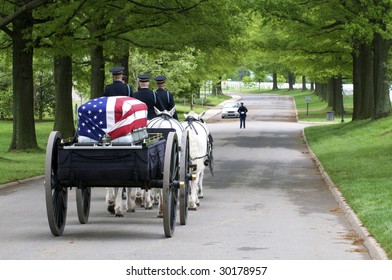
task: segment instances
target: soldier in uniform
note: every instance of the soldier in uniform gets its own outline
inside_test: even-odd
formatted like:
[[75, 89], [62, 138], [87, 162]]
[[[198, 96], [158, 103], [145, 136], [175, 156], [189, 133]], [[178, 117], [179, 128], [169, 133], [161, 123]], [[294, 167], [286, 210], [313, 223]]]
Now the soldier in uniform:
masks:
[[132, 91], [123, 81], [123, 72], [125, 68], [121, 66], [116, 67], [112, 68], [109, 71], [112, 73], [113, 83], [105, 87], [103, 96], [132, 96]]
[[[164, 111], [165, 110], [169, 111], [175, 107], [175, 104], [173, 96], [170, 92], [165, 89], [165, 83], [166, 77], [164, 76], [156, 76], [155, 80], [157, 84], [156, 96], [157, 102], [156, 106], [160, 111]], [[174, 118], [178, 120], [177, 112], [174, 112], [173, 118]]]
[[154, 109], [154, 106], [156, 106], [156, 95], [153, 91], [149, 89], [149, 79], [152, 77], [148, 74], [138, 75], [139, 83], [139, 87], [138, 91], [133, 94], [133, 97], [143, 102], [147, 105], [148, 109], [147, 119], [151, 119], [157, 116]]
[[246, 115], [248, 111], [249, 110], [245, 107], [243, 102], [241, 102], [241, 105], [238, 110], [240, 119], [240, 129], [241, 129], [243, 125], [243, 127], [245, 130]]

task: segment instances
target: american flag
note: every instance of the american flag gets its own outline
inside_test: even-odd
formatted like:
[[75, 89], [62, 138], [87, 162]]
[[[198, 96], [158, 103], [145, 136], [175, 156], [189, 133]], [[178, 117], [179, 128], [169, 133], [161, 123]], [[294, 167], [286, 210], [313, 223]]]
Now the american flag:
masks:
[[134, 130], [138, 128], [147, 126], [147, 105], [144, 103], [134, 98], [121, 96], [115, 96], [111, 97], [102, 97], [90, 100], [78, 108], [78, 136], [85, 136], [98, 141], [104, 136], [108, 134], [112, 140], [130, 133]]

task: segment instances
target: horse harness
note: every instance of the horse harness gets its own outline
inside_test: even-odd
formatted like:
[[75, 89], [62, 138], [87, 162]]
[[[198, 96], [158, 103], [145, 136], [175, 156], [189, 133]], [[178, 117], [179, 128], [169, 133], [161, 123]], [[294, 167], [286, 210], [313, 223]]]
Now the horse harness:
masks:
[[[201, 159], [206, 157], [208, 158], [204, 161], [204, 165], [207, 166], [212, 162], [212, 158], [213, 140], [212, 135], [206, 130], [205, 126], [201, 125], [205, 132], [208, 136], [207, 143], [207, 149], [206, 154], [195, 158], [191, 158], [191, 160]], [[193, 117], [188, 116], [185, 120], [186, 122], [187, 120], [188, 126], [184, 129], [187, 129], [189, 126], [195, 132], [197, 136], [199, 134], [193, 122], [197, 122], [201, 123], [203, 122]], [[212, 175], [213, 173], [213, 172], [211, 168], [210, 168]]]

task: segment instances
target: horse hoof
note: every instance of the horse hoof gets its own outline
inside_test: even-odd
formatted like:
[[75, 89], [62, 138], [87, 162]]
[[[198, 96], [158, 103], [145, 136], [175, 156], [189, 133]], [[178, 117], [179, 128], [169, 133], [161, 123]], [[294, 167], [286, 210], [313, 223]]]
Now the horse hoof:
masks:
[[163, 218], [163, 214], [159, 213], [157, 216], [157, 218]]
[[126, 211], [129, 213], [134, 213], [135, 211], [135, 209], [130, 209]]
[[149, 207], [145, 207], [145, 210], [152, 210], [154, 208], [151, 206]]
[[115, 217], [124, 217], [124, 215], [119, 213], [120, 214], [115, 214]]
[[114, 205], [108, 205], [107, 210], [109, 212], [112, 214], [115, 214]]
[[197, 208], [195, 207], [188, 207], [188, 210], [191, 211], [197, 211]]

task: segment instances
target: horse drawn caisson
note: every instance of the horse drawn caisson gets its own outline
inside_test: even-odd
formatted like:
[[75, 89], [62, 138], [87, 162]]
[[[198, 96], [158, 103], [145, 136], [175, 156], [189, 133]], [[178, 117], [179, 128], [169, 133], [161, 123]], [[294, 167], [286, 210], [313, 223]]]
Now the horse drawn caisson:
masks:
[[53, 131], [49, 136], [46, 153], [45, 191], [47, 214], [50, 229], [53, 235], [57, 236], [62, 235], [66, 222], [68, 198], [68, 189], [76, 188], [76, 200], [78, 219], [81, 224], [87, 223], [90, 211], [91, 195], [92, 188], [101, 187], [130, 188], [136, 187], [144, 189], [161, 188], [163, 199], [163, 223], [165, 236], [169, 237], [173, 235], [176, 223], [177, 201], [179, 200], [180, 223], [185, 225], [188, 211], [186, 201], [191, 175], [189, 153], [188, 134], [184, 133], [179, 140], [175, 129], [159, 129], [147, 128], [146, 108], [140, 105], [138, 100], [128, 97], [103, 97], [92, 100], [79, 108], [78, 134], [75, 138], [64, 140], [59, 131]]

